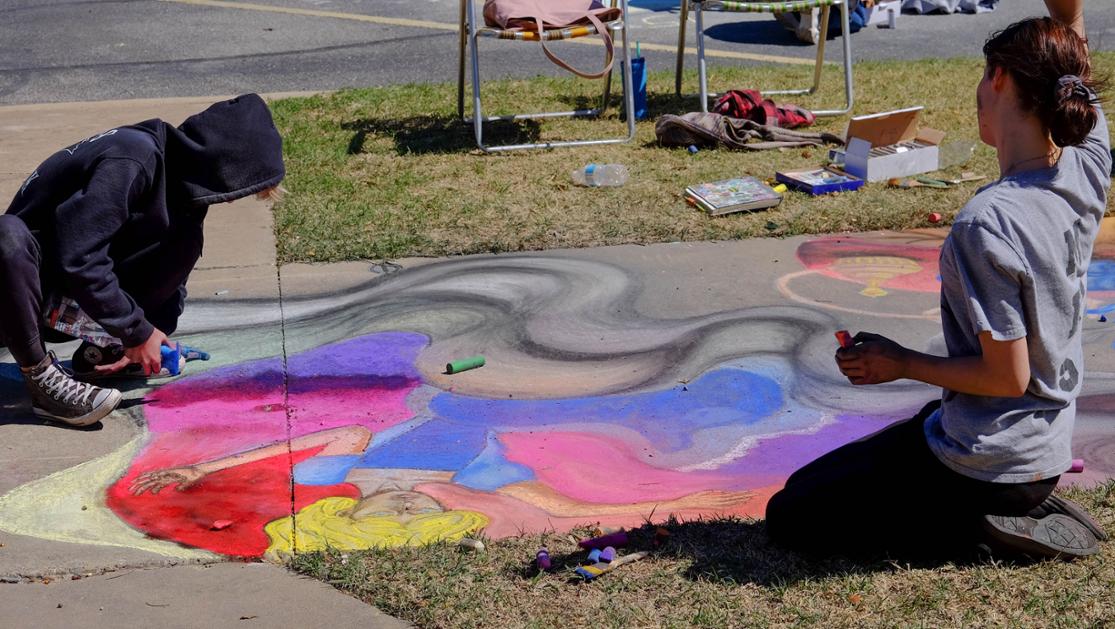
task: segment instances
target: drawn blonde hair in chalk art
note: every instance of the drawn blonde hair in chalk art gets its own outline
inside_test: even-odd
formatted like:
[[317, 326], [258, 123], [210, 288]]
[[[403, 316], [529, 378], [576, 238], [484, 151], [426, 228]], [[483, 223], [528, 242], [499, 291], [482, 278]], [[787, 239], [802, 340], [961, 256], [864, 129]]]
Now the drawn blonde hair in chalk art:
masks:
[[288, 516], [268, 523], [264, 528], [271, 542], [264, 556], [279, 557], [292, 555], [296, 547], [299, 552], [333, 549], [342, 550], [358, 550], [409, 545], [418, 546], [443, 541], [454, 542], [487, 526], [489, 518], [477, 512], [458, 510], [419, 515], [405, 522], [400, 522], [397, 516], [369, 516], [354, 518], [347, 515], [357, 504], [357, 500], [344, 497], [327, 497], [303, 508], [294, 516]]

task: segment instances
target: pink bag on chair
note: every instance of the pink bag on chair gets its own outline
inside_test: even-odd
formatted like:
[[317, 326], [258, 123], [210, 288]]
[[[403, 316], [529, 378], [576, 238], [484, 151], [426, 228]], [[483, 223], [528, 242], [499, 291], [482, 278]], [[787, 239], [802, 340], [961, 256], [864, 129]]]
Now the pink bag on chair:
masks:
[[544, 54], [557, 65], [584, 78], [604, 78], [613, 67], [614, 47], [610, 31], [602, 23], [613, 20], [623, 14], [620, 8], [607, 8], [598, 0], [485, 0], [483, 13], [486, 25], [507, 30], [520, 30], [536, 32], [541, 36], [545, 30], [565, 28], [593, 24], [604, 41], [606, 51], [604, 68], [598, 72], [584, 72], [573, 67], [547, 49], [545, 40], [541, 40]]

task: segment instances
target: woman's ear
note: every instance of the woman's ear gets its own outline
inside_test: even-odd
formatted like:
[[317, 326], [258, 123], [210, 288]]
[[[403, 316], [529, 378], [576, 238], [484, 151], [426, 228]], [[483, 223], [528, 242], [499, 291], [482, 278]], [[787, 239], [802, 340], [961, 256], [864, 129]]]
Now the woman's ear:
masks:
[[1007, 86], [1007, 84], [1010, 80], [1010, 75], [1006, 70], [1000, 67], [988, 67], [988, 78], [993, 89], [997, 92], [1002, 92]]

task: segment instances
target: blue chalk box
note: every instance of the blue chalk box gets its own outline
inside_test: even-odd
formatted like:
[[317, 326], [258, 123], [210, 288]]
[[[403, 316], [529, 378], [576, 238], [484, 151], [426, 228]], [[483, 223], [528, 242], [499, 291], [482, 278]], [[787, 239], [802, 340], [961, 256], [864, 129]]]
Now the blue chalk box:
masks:
[[782, 172], [776, 172], [776, 180], [793, 189], [814, 195], [818, 195], [857, 190], [865, 184], [864, 180], [832, 167], [827, 168]]

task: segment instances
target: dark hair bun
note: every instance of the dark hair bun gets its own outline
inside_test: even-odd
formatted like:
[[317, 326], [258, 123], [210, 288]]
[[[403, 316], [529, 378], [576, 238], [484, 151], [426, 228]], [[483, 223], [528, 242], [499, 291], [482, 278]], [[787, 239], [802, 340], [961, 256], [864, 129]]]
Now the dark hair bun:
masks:
[[1070, 27], [1046, 17], [1021, 20], [990, 36], [983, 49], [989, 67], [1001, 69], [1009, 73], [1017, 87], [1019, 101], [1023, 110], [1033, 113], [1042, 121], [1057, 146], [1072, 146], [1082, 143], [1098, 122], [1098, 114], [1095, 108], [1106, 82], [1092, 73], [1087, 47], [1083, 39]]

